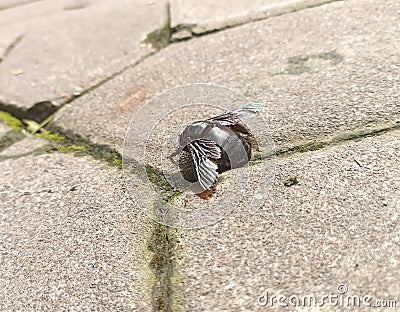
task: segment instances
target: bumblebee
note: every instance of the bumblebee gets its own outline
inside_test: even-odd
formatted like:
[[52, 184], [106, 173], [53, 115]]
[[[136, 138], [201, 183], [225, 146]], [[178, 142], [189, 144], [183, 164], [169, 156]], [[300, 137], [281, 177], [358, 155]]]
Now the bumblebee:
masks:
[[219, 173], [246, 165], [252, 157], [252, 150], [258, 150], [258, 145], [253, 135], [244, 122], [244, 118], [253, 116], [260, 112], [264, 106], [260, 103], [252, 103], [243, 107], [228, 111], [218, 116], [206, 120], [196, 121], [186, 127], [179, 137], [179, 148], [170, 157], [179, 156], [178, 164], [182, 175], [186, 180], [193, 183], [198, 182], [202, 191], [210, 190], [217, 180]]

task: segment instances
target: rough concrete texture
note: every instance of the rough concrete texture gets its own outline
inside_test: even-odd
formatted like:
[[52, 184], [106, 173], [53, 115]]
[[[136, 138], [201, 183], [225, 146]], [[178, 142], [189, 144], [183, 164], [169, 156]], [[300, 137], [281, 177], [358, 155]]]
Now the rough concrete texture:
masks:
[[[18, 106], [22, 110], [30, 108], [36, 103], [46, 101], [51, 101], [56, 105], [72, 95], [77, 94], [136, 61], [153, 50], [150, 46], [142, 43], [147, 34], [165, 25], [167, 18], [166, 4], [162, 1], [151, 3], [146, 0], [131, 1], [121, 0], [110, 2], [111, 1], [64, 1], [55, 3], [51, 1], [33, 3], [27, 6], [33, 6], [44, 15], [42, 19], [39, 13], [18, 23], [12, 23], [0, 28], [0, 37], [7, 38], [0, 41], [3, 47], [7, 43], [14, 42], [18, 36], [23, 36], [3, 60], [0, 65], [0, 101]], [[35, 14], [26, 6], [21, 6], [0, 13], [4, 15]], [[49, 10], [48, 14], [40, 10]]]
[[19, 6], [24, 5], [35, 2], [39, 1], [41, 0], [2, 0], [0, 4], [0, 10], [4, 10]]
[[63, 310], [76, 311], [80, 310], [113, 311], [150, 311], [149, 301], [146, 295], [146, 281], [143, 249], [146, 243], [146, 219], [135, 208], [125, 193], [120, 172], [88, 158], [75, 158], [67, 155], [49, 154], [34, 157], [30, 156], [13, 160], [6, 160], [1, 163], [0, 178], [0, 248], [1, 252], [0, 311], [59, 311]]
[[[276, 182], [268, 200], [259, 212], [252, 216], [247, 213], [248, 197], [241, 207], [216, 225], [199, 230], [183, 231], [181, 240], [183, 256], [181, 267], [185, 282], [183, 289], [187, 311], [265, 311], [271, 308], [256, 305], [258, 297], [265, 289], [272, 295], [301, 296], [311, 294], [318, 296], [331, 293], [338, 294], [336, 289], [339, 284], [346, 284], [349, 290], [347, 295], [369, 295], [375, 299], [400, 299], [400, 230], [399, 226], [400, 188], [400, 131], [389, 134], [315, 152], [310, 152], [292, 157], [279, 159]], [[297, 177], [298, 183], [288, 187], [283, 184], [291, 177]], [[333, 307], [327, 304], [312, 311], [331, 311]], [[354, 311], [370, 311], [370, 307], [353, 307]], [[307, 309], [289, 307], [288, 311], [311, 311]], [[254, 187], [259, 182], [251, 181]]]
[[29, 28], [27, 21], [31, 21], [35, 19], [44, 17], [48, 15], [60, 13], [69, 9], [82, 9], [89, 6], [95, 2], [95, 0], [67, 0], [53, 1], [49, 0], [43, 1], [31, 1], [24, 3], [22, 7], [20, 5], [11, 7], [6, 10], [0, 11], [0, 27], [9, 26], [13, 24], [21, 24], [25, 25], [25, 29]]
[[290, 0], [286, 1], [278, 0], [259, 0], [253, 1], [249, 0], [241, 1], [215, 1], [209, 0], [200, 2], [191, 0], [171, 0], [171, 27], [184, 26], [189, 26], [191, 31], [196, 34], [200, 34], [206, 32], [231, 26], [245, 23], [251, 21], [271, 17], [306, 8], [333, 1], [331, 0]]
[[12, 129], [7, 126], [1, 123], [0, 124], [0, 138], [6, 133]]
[[400, 47], [399, 33], [400, 29], [400, 2], [393, 0], [387, 1], [351, 0], [342, 2], [336, 2], [245, 25], [170, 46], [68, 106], [59, 114], [58, 123], [77, 132], [92, 137], [94, 141], [109, 142], [121, 147], [125, 132], [133, 113], [150, 97], [168, 88], [188, 83], [209, 82], [231, 87], [254, 101], [266, 102], [266, 117], [273, 132], [275, 141], [279, 144], [320, 136], [335, 132], [384, 123], [400, 117], [400, 68], [398, 63]]
[[24, 155], [30, 153], [32, 153], [39, 150], [47, 144], [48, 144], [48, 141], [32, 136], [27, 136], [27, 137], [11, 145], [11, 146], [4, 150], [0, 152], [0, 161], [5, 159], [12, 158], [16, 158]]

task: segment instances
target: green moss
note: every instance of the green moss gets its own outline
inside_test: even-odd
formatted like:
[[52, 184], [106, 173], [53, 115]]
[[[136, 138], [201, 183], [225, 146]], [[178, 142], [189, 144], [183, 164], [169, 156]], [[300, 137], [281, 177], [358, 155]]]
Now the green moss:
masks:
[[57, 142], [62, 141], [66, 138], [65, 137], [57, 133], [54, 133], [50, 131], [46, 130], [46, 131], [38, 133], [35, 134], [35, 136], [46, 139], [51, 141], [55, 141]]
[[177, 244], [178, 230], [158, 223], [154, 222], [147, 245], [148, 250], [152, 256], [149, 265], [156, 279], [154, 284], [152, 286], [152, 294], [151, 292], [153, 311], [158, 311], [172, 312], [174, 304], [174, 294], [175, 290], [171, 280], [176, 273], [174, 269], [176, 265], [175, 261], [177, 254]]
[[18, 119], [14, 117], [10, 114], [6, 112], [2, 111], [0, 111], [0, 122], [1, 122], [13, 129], [15, 131], [21, 131], [22, 129], [22, 122]]
[[113, 162], [112, 160], [113, 165], [115, 165], [119, 167], [122, 167], [122, 159], [118, 157], [114, 157]]
[[165, 200], [165, 201], [169, 203], [172, 203], [174, 199], [178, 196], [184, 192], [181, 190], [174, 190], [176, 191], [172, 191], [167, 194], [166, 193]]
[[59, 146], [58, 149], [59, 152], [86, 152], [87, 150], [87, 146], [85, 145], [71, 145], [67, 146]]

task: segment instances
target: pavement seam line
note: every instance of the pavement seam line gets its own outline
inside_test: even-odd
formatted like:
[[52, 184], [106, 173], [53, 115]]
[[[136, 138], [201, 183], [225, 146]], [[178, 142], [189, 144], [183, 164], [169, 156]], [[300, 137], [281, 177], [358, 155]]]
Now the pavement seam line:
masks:
[[[351, 142], [354, 142], [368, 138], [378, 136], [395, 131], [400, 130], [400, 121], [394, 121], [388, 123], [377, 125], [370, 127], [365, 127], [357, 129], [344, 131], [338, 133], [334, 133], [328, 136], [311, 140], [306, 140], [300, 143], [282, 146], [278, 146], [276, 150], [276, 155], [279, 157], [284, 157], [299, 153], [319, 150]], [[261, 156], [261, 159], [266, 157]]]
[[[135, 67], [149, 57], [155, 54], [158, 51], [152, 51], [143, 56], [136, 61], [130, 64], [126, 65], [117, 71], [82, 90], [81, 92], [72, 95], [68, 97], [60, 103], [60, 105], [56, 106], [53, 104], [53, 100], [47, 100], [36, 103], [31, 107], [27, 110], [21, 109], [17, 104], [13, 103], [7, 103], [0, 101], [0, 111], [4, 111], [9, 113], [13, 115], [19, 119], [30, 119], [39, 122], [41, 122], [53, 114], [55, 114], [66, 105], [71, 103], [77, 99], [94, 90], [100, 87], [109, 81], [118, 76], [122, 74], [129, 69]], [[45, 110], [44, 114], [38, 119], [38, 113], [35, 111], [40, 111], [42, 115], [43, 113], [43, 109]], [[47, 108], [43, 107], [47, 105]]]
[[[172, 44], [198, 37], [207, 35], [259, 21], [274, 17], [285, 15], [306, 9], [322, 6], [334, 2], [341, 2], [345, 0], [329, 0], [329, 1], [313, 5], [306, 6], [299, 9], [295, 9], [275, 15], [251, 20], [244, 22], [197, 34], [192, 32], [191, 25], [179, 25], [171, 29], [171, 15], [170, 2], [166, 1], [166, 24], [162, 27], [148, 34], [144, 41], [151, 43], [151, 40], [147, 41], [148, 36], [152, 33], [165, 31], [166, 43], [155, 49], [155, 51], [150, 52], [143, 56], [138, 60], [130, 64], [124, 66], [119, 70], [104, 78], [78, 93], [68, 97], [60, 103], [60, 105], [54, 105], [52, 99], [34, 103], [28, 110], [22, 109], [15, 103], [7, 103], [0, 101], [0, 110], [8, 112], [16, 116], [21, 119], [30, 119], [41, 122], [51, 115], [56, 113], [66, 105], [71, 103], [86, 94], [100, 87], [106, 83], [122, 74], [129, 69], [138, 65], [148, 58], [154, 55], [163, 49]], [[173, 33], [181, 29], [180, 28], [188, 29], [193, 35], [193, 37], [182, 39], [172, 40]], [[22, 40], [23, 36], [19, 36], [7, 49], [11, 50]], [[39, 119], [37, 111], [42, 112]]]
[[[179, 272], [177, 269], [177, 261], [179, 246], [179, 233], [177, 229], [166, 226], [154, 221], [150, 233], [146, 247], [151, 254], [151, 260], [147, 263], [154, 277], [151, 287], [151, 303], [153, 311], [159, 311], [170, 312], [180, 310], [179, 295], [179, 285], [176, 281], [179, 277]], [[91, 140], [73, 132], [72, 130], [64, 129], [51, 123], [47, 131], [52, 135], [61, 140], [48, 140], [53, 143], [42, 149], [42, 153], [57, 152], [66, 153], [70, 153], [75, 156], [90, 156], [95, 159], [102, 160], [115, 167], [122, 169], [122, 155], [112, 147], [106, 144], [100, 144], [91, 142]], [[334, 134], [326, 138], [305, 141], [302, 143], [289, 146], [281, 146], [277, 148], [276, 153], [278, 157], [283, 157], [305, 152], [318, 150], [346, 142], [350, 142], [368, 137], [377, 136], [393, 131], [400, 130], [400, 121], [390, 122], [373, 127], [357, 129]], [[146, 167], [149, 180], [157, 185], [161, 191], [160, 197], [167, 202], [171, 200], [178, 195], [165, 185], [163, 173], [157, 168], [147, 165]], [[254, 160], [252, 163], [256, 164], [271, 155], [263, 155], [265, 156]], [[36, 135], [40, 136], [41, 132]]]
[[170, 3], [168, 0], [166, 3], [166, 17], [165, 24], [161, 27], [154, 30], [147, 34], [145, 39], [143, 41], [144, 43], [148, 43], [149, 44], [155, 49], [158, 51], [168, 46], [171, 42], [172, 31], [171, 24], [171, 14]]
[[0, 63], [5, 60], [6, 57], [15, 49], [17, 45], [21, 42], [25, 35], [21, 35], [17, 37], [6, 47], [6, 48], [2, 57], [0, 57]]
[[179, 245], [178, 236], [178, 229], [153, 221], [153, 224], [147, 244], [147, 249], [151, 254], [151, 258], [148, 264], [154, 278], [154, 280], [151, 286], [151, 304], [153, 312], [157, 312], [161, 311], [166, 312], [175, 312], [182, 309], [176, 299], [179, 295], [177, 293], [178, 287], [174, 282], [179, 274], [177, 267], [176, 259], [178, 255]]
[[[5, 150], [9, 147], [25, 138], [25, 136], [23, 133], [14, 131], [15, 130], [11, 130], [7, 132], [0, 137], [0, 152], [4, 151]], [[2, 156], [0, 156], [0, 161], [2, 160]]]
[[[322, 137], [317, 137], [313, 139], [304, 140], [297, 143], [278, 145], [275, 150], [275, 154], [279, 157], [284, 157], [290, 155], [323, 149], [338, 145], [343, 143], [361, 140], [365, 138], [377, 136], [393, 131], [400, 130], [400, 120], [397, 119], [392, 121], [354, 129], [341, 131]], [[85, 153], [78, 153], [78, 155], [89, 155], [95, 159], [103, 160], [111, 164], [122, 168], [122, 156], [115, 148], [108, 144], [93, 143], [90, 139], [77, 133], [70, 129], [65, 128], [55, 122], [51, 122], [43, 128], [44, 132], [35, 133], [36, 136], [46, 139], [51, 142], [64, 147], [60, 152], [71, 151], [80, 151]], [[262, 155], [255, 160], [258, 161], [271, 156], [269, 155]], [[19, 120], [23, 123], [18, 117], [6, 112], [9, 115], [15, 120]], [[80, 146], [89, 147], [85, 151]], [[23, 127], [18, 131], [26, 131]], [[162, 171], [155, 174], [162, 174]]]

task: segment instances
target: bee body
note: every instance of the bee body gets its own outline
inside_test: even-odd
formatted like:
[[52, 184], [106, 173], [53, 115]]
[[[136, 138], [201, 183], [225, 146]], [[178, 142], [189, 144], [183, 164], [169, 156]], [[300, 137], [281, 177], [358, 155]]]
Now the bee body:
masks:
[[252, 153], [252, 149], [257, 149], [256, 140], [246, 125], [242, 122], [242, 116], [250, 114], [255, 114], [263, 108], [260, 104], [252, 104], [241, 108], [227, 112], [219, 116], [202, 121], [196, 121], [186, 127], [179, 137], [179, 143], [180, 147], [175, 154], [179, 154], [179, 166], [182, 174], [185, 179], [190, 182], [198, 182], [203, 190], [209, 190], [216, 181], [219, 173], [246, 165], [251, 158]]
[[[189, 152], [188, 143], [192, 140], [206, 138], [213, 141], [221, 150], [221, 157], [215, 160], [218, 166], [218, 172], [220, 173], [224, 171], [240, 167], [246, 165], [251, 158], [251, 146], [246, 137], [241, 132], [232, 130], [225, 126], [219, 124], [218, 122], [206, 120], [207, 121], [197, 121], [186, 127], [180, 137], [180, 144], [184, 152]], [[243, 148], [246, 152], [246, 157], [243, 157]], [[233, 157], [236, 159], [229, 159]]]

